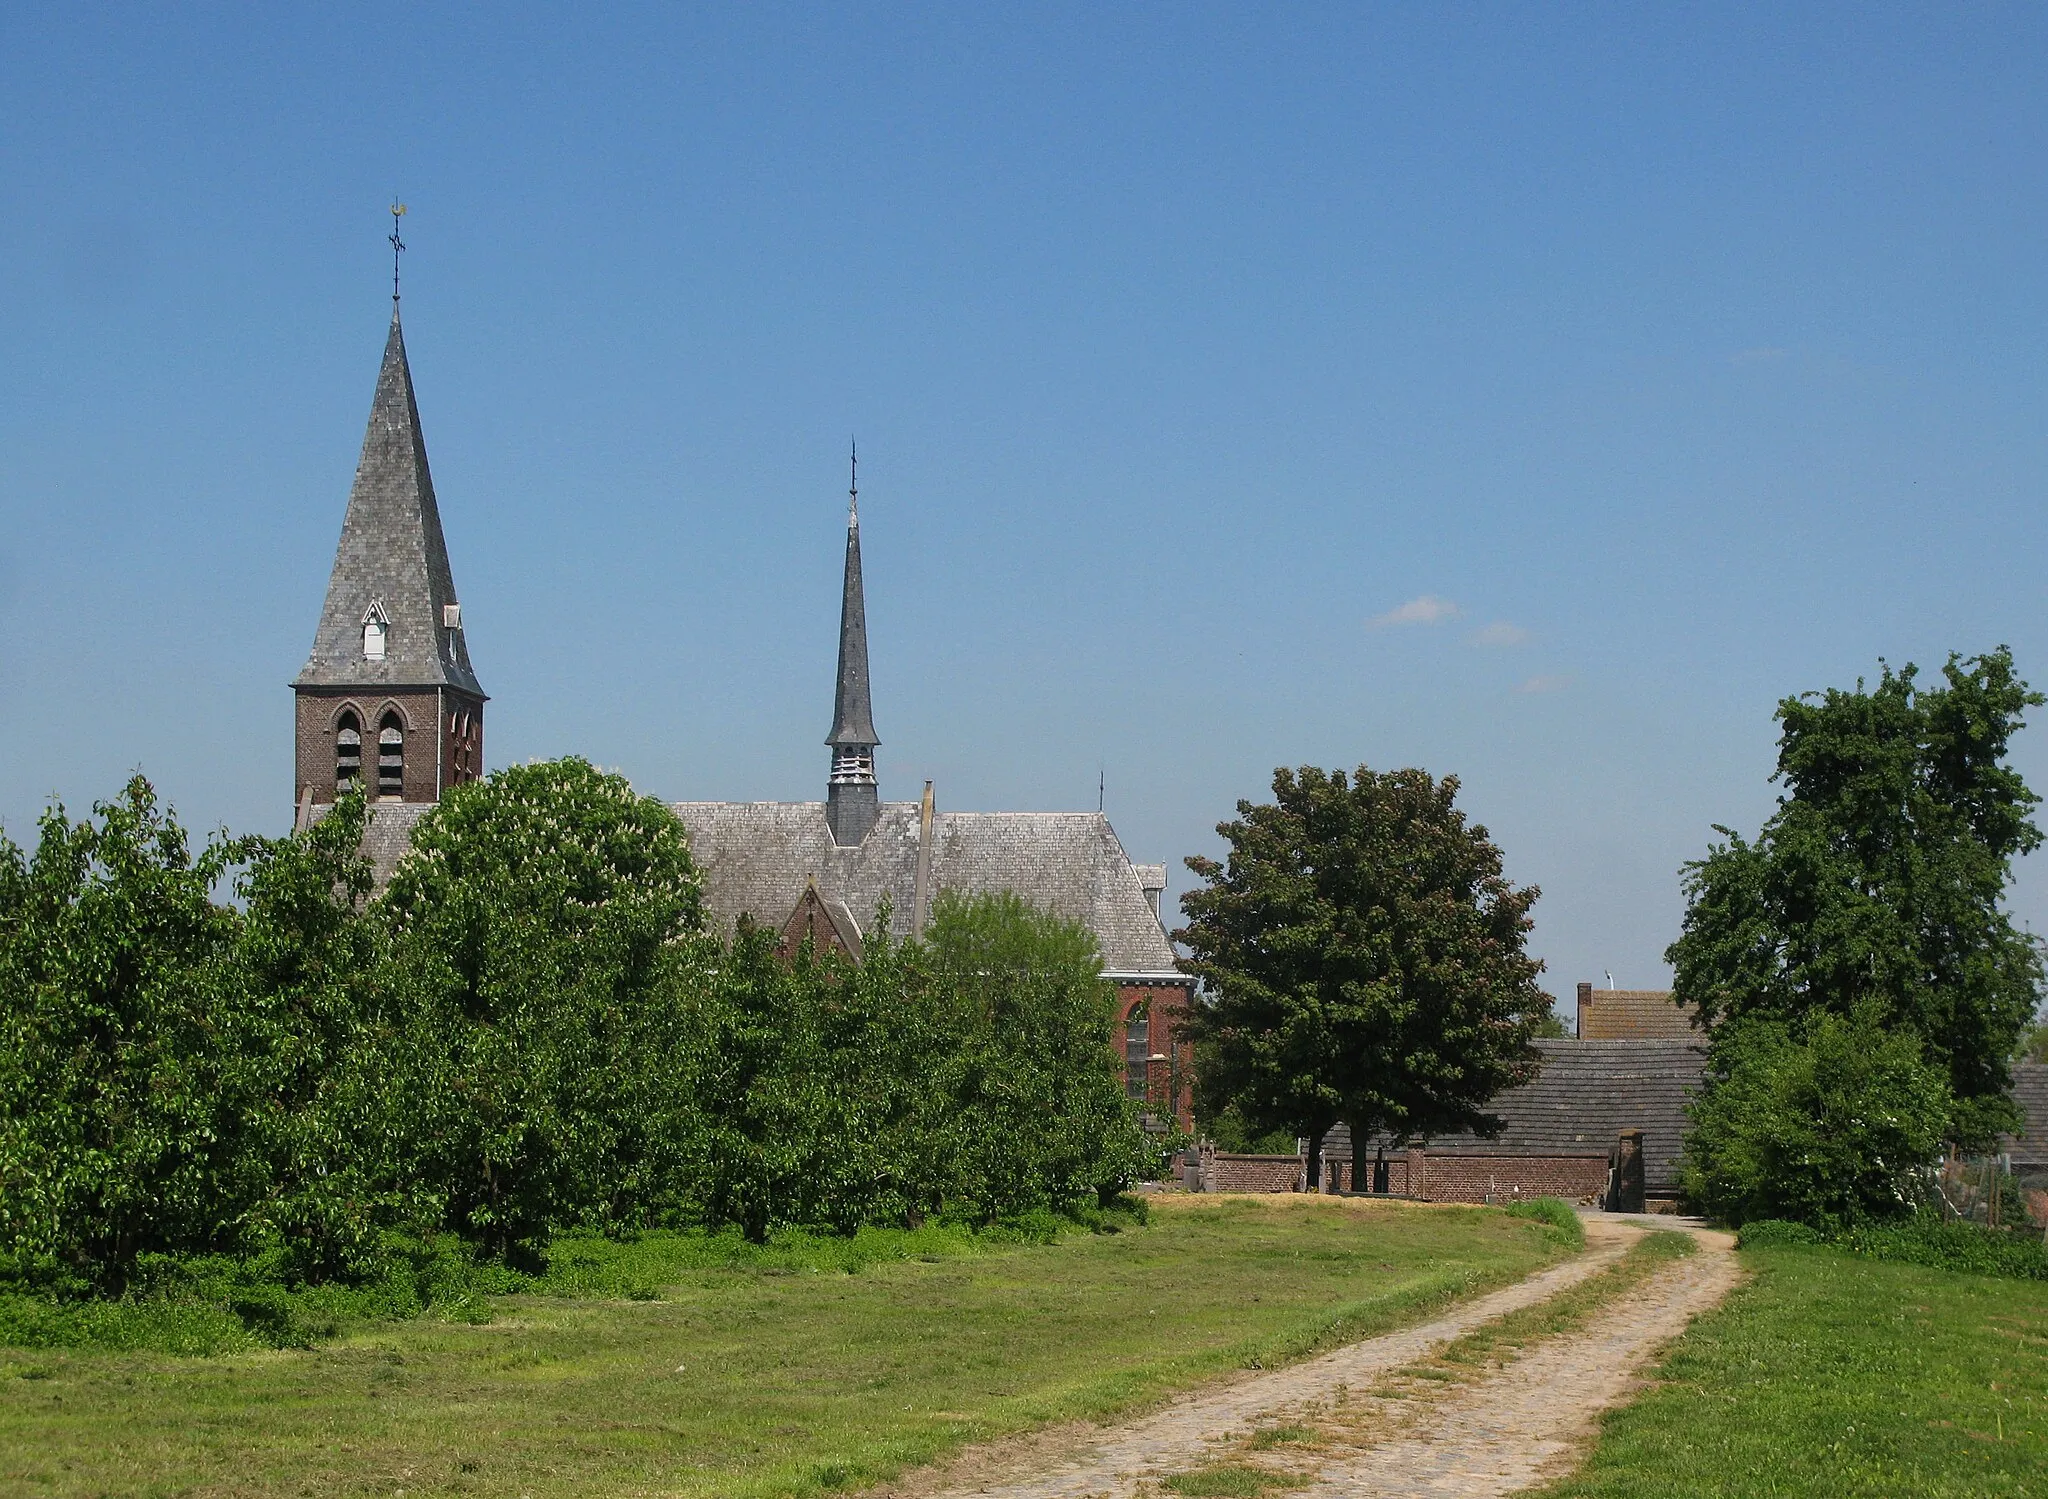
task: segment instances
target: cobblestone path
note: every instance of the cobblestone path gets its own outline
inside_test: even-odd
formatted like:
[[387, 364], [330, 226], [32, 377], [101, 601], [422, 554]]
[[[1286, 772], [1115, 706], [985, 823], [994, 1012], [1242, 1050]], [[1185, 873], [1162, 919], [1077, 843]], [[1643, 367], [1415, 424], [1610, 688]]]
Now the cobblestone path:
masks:
[[1336, 1452], [1297, 1469], [1313, 1479], [1299, 1499], [1378, 1499], [1382, 1496], [1454, 1495], [1469, 1499], [1510, 1494], [1563, 1475], [1592, 1442], [1600, 1413], [1626, 1399], [1653, 1355], [1701, 1313], [1717, 1305], [1740, 1278], [1729, 1236], [1700, 1233], [1701, 1252], [1677, 1262], [1601, 1311], [1579, 1330], [1545, 1341], [1500, 1371], [1419, 1408], [1409, 1419], [1388, 1421], [1379, 1439], [1360, 1449]]
[[880, 1490], [876, 1499], [1123, 1499], [1155, 1488], [1159, 1479], [1215, 1461], [1255, 1428], [1327, 1412], [1341, 1388], [1350, 1394], [1343, 1436], [1306, 1451], [1265, 1453], [1260, 1463], [1311, 1480], [1300, 1499], [1358, 1495], [1506, 1494], [1547, 1476], [1584, 1441], [1600, 1411], [1625, 1396], [1645, 1359], [1733, 1286], [1737, 1274], [1728, 1236], [1701, 1234], [1702, 1250], [1627, 1293], [1576, 1331], [1545, 1341], [1506, 1368], [1431, 1400], [1381, 1400], [1370, 1393], [1376, 1384], [1488, 1321], [1542, 1301], [1610, 1266], [1644, 1231], [1630, 1222], [1600, 1218], [1589, 1221], [1589, 1248], [1583, 1255], [1419, 1325], [1354, 1344], [1283, 1369], [1250, 1375], [1191, 1394], [1155, 1412], [1115, 1426], [1069, 1429], [978, 1448]]

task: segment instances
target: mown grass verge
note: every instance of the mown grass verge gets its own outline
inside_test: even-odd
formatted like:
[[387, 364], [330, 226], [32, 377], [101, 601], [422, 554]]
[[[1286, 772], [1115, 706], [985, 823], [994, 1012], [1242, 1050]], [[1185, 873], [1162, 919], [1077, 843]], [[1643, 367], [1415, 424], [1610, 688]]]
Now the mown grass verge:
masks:
[[1526, 1218], [1547, 1224], [1559, 1237], [1559, 1242], [1576, 1251], [1584, 1248], [1586, 1240], [1584, 1222], [1571, 1204], [1558, 1197], [1539, 1197], [1511, 1203], [1505, 1210], [1510, 1216]]
[[1548, 1492], [1550, 1499], [1757, 1496], [1871, 1496], [1875, 1499], [1947, 1499], [2048, 1494], [2048, 1284], [1866, 1259], [1828, 1247], [1785, 1245], [1741, 1251], [1754, 1277], [1689, 1331], [1658, 1370], [1658, 1384], [1636, 1403], [1609, 1414], [1586, 1468]]
[[747, 1498], [854, 1488], [980, 1440], [1046, 1421], [1130, 1408], [1223, 1368], [1276, 1361], [1425, 1315], [1454, 1297], [1513, 1280], [1561, 1254], [1553, 1232], [1495, 1211], [1317, 1199], [1188, 1199], [1156, 1204], [1150, 1228], [950, 1254], [944, 1244], [840, 1274], [789, 1249], [736, 1263], [665, 1263], [648, 1243], [562, 1255], [558, 1284], [496, 1298], [489, 1325], [431, 1318], [354, 1324], [323, 1346], [200, 1359], [92, 1348], [0, 1351], [0, 1495], [206, 1492], [210, 1495], [521, 1494], [539, 1498], [652, 1491]]

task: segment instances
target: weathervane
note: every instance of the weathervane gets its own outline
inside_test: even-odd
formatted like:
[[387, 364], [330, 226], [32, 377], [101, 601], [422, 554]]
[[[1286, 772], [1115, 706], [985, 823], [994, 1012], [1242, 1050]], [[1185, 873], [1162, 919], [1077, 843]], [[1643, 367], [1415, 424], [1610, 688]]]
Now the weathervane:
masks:
[[400, 300], [400, 279], [399, 274], [400, 256], [406, 247], [400, 236], [399, 229], [401, 219], [407, 211], [406, 206], [396, 200], [395, 196], [389, 210], [393, 219], [393, 229], [388, 238], [394, 250], [393, 293], [394, 305]]
[[857, 510], [857, 442], [850, 438], [850, 455], [849, 522], [850, 526], [857, 526], [858, 521]]

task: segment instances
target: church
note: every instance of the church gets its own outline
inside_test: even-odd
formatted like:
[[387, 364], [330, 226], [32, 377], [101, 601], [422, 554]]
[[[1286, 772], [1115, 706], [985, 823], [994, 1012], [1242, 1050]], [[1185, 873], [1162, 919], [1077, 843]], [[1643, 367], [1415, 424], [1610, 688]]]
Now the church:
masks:
[[[836, 678], [823, 801], [678, 802], [712, 921], [728, 935], [741, 916], [780, 932], [791, 949], [807, 937], [857, 960], [885, 904], [892, 938], [917, 935], [939, 895], [1007, 892], [1092, 930], [1117, 993], [1118, 1062], [1151, 1127], [1192, 1126], [1192, 1054], [1181, 1033], [1194, 981], [1180, 972], [1158, 910], [1167, 866], [1133, 863], [1102, 812], [939, 812], [929, 781], [918, 801], [884, 801], [876, 772], [857, 493], [850, 490]], [[295, 826], [323, 816], [343, 788], [360, 783], [373, 801], [365, 848], [380, 884], [390, 878], [420, 817], [449, 789], [481, 774], [485, 694], [471, 665], [394, 295], [392, 316], [367, 428], [310, 657], [292, 685], [295, 696]]]

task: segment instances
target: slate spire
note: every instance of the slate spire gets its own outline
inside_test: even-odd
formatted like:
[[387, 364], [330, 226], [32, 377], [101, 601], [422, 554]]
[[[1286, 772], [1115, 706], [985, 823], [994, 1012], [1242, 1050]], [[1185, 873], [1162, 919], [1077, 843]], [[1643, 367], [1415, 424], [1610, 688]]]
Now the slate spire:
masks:
[[835, 841], [843, 846], [862, 842], [880, 814], [873, 753], [878, 742], [872, 723], [857, 501], [857, 451], [852, 462], [833, 729], [826, 742], [833, 750], [828, 786], [827, 816]]
[[312, 652], [294, 688], [454, 688], [484, 699], [469, 660], [395, 300], [371, 411]]

